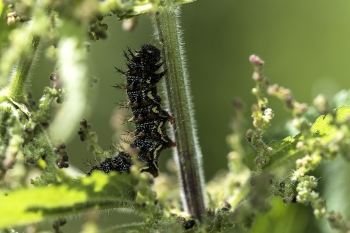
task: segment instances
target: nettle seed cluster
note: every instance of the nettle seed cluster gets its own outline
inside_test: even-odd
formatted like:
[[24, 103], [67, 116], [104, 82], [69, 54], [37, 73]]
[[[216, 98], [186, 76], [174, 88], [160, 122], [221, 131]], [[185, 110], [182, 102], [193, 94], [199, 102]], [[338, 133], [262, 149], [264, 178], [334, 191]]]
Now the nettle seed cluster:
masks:
[[[127, 121], [135, 124], [135, 130], [133, 134], [133, 141], [130, 146], [126, 151], [120, 152], [112, 158], [108, 158], [104, 161], [97, 165], [93, 166], [87, 174], [88, 176], [95, 170], [100, 170], [106, 173], [113, 171], [120, 172], [129, 171], [132, 161], [131, 153], [136, 153], [138, 160], [142, 162], [145, 166], [141, 168], [141, 172], [147, 172], [156, 177], [158, 176], [158, 159], [160, 154], [164, 149], [173, 147], [176, 145], [168, 136], [166, 132], [166, 122], [172, 122], [173, 119], [168, 112], [162, 109], [161, 104], [161, 99], [157, 91], [157, 84], [161, 78], [165, 75], [166, 71], [156, 73], [162, 65], [161, 58], [161, 51], [153, 45], [145, 44], [138, 50], [133, 52], [130, 48], [123, 54], [127, 60], [126, 64], [129, 70], [124, 71], [117, 68], [118, 72], [126, 76], [126, 83], [121, 85], [116, 85], [115, 88], [126, 90], [128, 101], [123, 106], [130, 108], [133, 116]], [[82, 125], [83, 128], [79, 131], [80, 136], [83, 137], [84, 127], [89, 127]]]

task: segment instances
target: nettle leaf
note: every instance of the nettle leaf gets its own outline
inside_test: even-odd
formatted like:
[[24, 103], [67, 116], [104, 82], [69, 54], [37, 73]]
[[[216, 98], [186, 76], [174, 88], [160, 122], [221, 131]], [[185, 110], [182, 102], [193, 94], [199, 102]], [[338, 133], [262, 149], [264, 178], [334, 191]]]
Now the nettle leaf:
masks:
[[[272, 197], [270, 201], [271, 209], [268, 213], [260, 215], [256, 218], [255, 222], [251, 229], [249, 229], [248, 233], [263, 233], [261, 232], [278, 233], [283, 232], [283, 233], [306, 232], [307, 225], [310, 218], [310, 215], [305, 211], [306, 207], [299, 205], [290, 205], [286, 206], [278, 197]], [[298, 224], [295, 224], [295, 219], [298, 218]]]
[[[275, 171], [276, 168], [281, 167], [286, 168], [287, 163], [293, 162], [298, 158], [302, 157], [301, 151], [296, 150], [296, 146], [297, 142], [302, 140], [302, 134], [298, 134], [293, 137], [289, 136], [280, 141], [272, 141], [267, 145], [272, 148], [272, 149], [269, 155], [270, 160], [266, 163], [264, 167], [263, 166], [264, 171], [271, 172]], [[251, 169], [249, 170], [254, 170], [255, 165], [254, 164], [255, 152], [247, 156], [244, 160], [245, 164]]]
[[337, 130], [337, 126], [334, 124], [340, 124], [345, 123], [345, 122], [350, 120], [350, 106], [344, 106], [336, 110], [334, 114], [329, 114], [325, 116], [321, 116], [317, 118], [311, 129], [312, 134], [315, 136], [320, 136], [318, 137], [324, 136], [328, 136], [332, 133], [335, 133]]
[[127, 210], [134, 212], [139, 208], [134, 202], [136, 195], [135, 187], [138, 181], [129, 174], [125, 173], [121, 174], [111, 174], [107, 175], [99, 172], [94, 172], [91, 177], [87, 177], [77, 180], [69, 180], [68, 182], [46, 187], [39, 187], [31, 189], [23, 189], [0, 192], [0, 201], [1, 205], [0, 212], [0, 229], [10, 225], [15, 226], [28, 224], [45, 220], [50, 218], [61, 217], [67, 215], [77, 214], [85, 212], [89, 210], [118, 209]]
[[294, 164], [295, 161], [303, 156], [302, 152], [296, 149], [296, 144], [304, 138], [301, 134], [297, 134], [296, 136], [292, 137], [289, 136], [279, 142], [274, 141], [269, 144], [269, 145], [273, 150], [271, 151], [270, 158], [269, 162], [264, 166], [264, 170], [267, 171], [273, 171], [278, 168], [282, 166], [285, 170], [287, 164]]
[[324, 136], [325, 134], [329, 134], [331, 131], [335, 130], [335, 126], [330, 123], [333, 121], [333, 117], [330, 115], [325, 115], [318, 117], [315, 122], [311, 128], [312, 135], [317, 137]]
[[350, 106], [344, 106], [340, 108], [336, 111], [336, 119], [337, 123], [344, 123], [350, 120]]
[[[303, 151], [296, 149], [296, 144], [305, 138], [300, 134], [293, 137], [287, 137], [279, 142], [272, 141], [269, 145], [273, 150], [270, 153], [270, 159], [268, 163], [264, 166], [264, 171], [275, 171], [278, 167], [282, 167], [286, 168], [288, 164], [294, 165], [295, 161], [303, 156], [304, 156]], [[315, 139], [317, 137], [322, 139], [326, 143], [332, 140], [337, 132], [339, 128], [335, 124], [341, 124], [349, 120], [350, 120], [350, 106], [344, 106], [336, 110], [334, 114], [323, 115], [318, 117], [312, 126], [310, 131]]]

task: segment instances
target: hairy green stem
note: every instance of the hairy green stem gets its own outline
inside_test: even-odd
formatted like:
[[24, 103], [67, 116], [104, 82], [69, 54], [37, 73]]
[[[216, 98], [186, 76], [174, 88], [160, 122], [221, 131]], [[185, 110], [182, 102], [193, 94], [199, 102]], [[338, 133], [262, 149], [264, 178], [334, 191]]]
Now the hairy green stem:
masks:
[[28, 51], [22, 57], [18, 62], [14, 71], [11, 76], [11, 78], [10, 82], [8, 86], [8, 94], [10, 98], [17, 102], [19, 102], [24, 103], [26, 98], [25, 95], [25, 90], [29, 76], [29, 72], [32, 66], [34, 59], [35, 53], [38, 47], [40, 39], [40, 37], [36, 36], [34, 36], [28, 40]]
[[34, 58], [40, 42], [40, 37], [35, 35], [30, 35], [26, 43], [27, 44], [26, 49], [20, 59], [19, 59], [11, 76], [10, 82], [7, 88], [9, 97], [16, 102], [25, 103], [25, 90], [27, 83], [28, 78], [30, 77], [29, 73], [33, 63], [35, 59]]
[[203, 175], [201, 163], [202, 156], [198, 141], [196, 132], [192, 101], [190, 93], [189, 82], [185, 64], [185, 55], [182, 46], [182, 40], [180, 27], [180, 23], [178, 18], [180, 11], [178, 6], [177, 8], [163, 11], [156, 14], [155, 21], [155, 25], [158, 37], [163, 46], [164, 69], [168, 70], [165, 80], [165, 93], [170, 111], [174, 118], [172, 126], [172, 133], [177, 145], [174, 151], [174, 157], [178, 167], [184, 208], [186, 212], [196, 217], [202, 222], [205, 211], [205, 204]]

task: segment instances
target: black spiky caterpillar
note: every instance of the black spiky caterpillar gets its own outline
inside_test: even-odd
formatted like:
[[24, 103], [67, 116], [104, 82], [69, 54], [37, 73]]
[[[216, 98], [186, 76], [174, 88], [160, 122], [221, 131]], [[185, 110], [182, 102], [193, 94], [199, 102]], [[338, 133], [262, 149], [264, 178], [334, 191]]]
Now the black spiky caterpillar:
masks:
[[126, 72], [116, 68], [118, 72], [126, 76], [126, 84], [113, 86], [119, 89], [125, 89], [129, 100], [123, 105], [131, 109], [133, 116], [127, 121], [135, 124], [134, 140], [130, 145], [129, 149], [123, 152], [119, 152], [116, 156], [109, 158], [97, 165], [93, 166], [87, 175], [91, 174], [93, 170], [100, 170], [106, 173], [113, 171], [121, 172], [128, 171], [132, 163], [132, 159], [130, 155], [130, 151], [138, 152], [137, 158], [146, 165], [141, 170], [141, 172], [148, 172], [155, 177], [158, 176], [158, 158], [162, 150], [176, 146], [175, 143], [167, 136], [165, 124], [167, 121], [172, 122], [172, 118], [167, 111], [163, 110], [161, 106], [161, 99], [157, 91], [157, 84], [161, 78], [165, 75], [166, 71], [156, 73], [158, 69], [162, 66], [161, 57], [161, 51], [153, 45], [145, 44], [137, 51], [132, 52], [129, 47], [127, 52], [124, 51], [124, 55], [127, 60], [126, 64], [129, 69]]

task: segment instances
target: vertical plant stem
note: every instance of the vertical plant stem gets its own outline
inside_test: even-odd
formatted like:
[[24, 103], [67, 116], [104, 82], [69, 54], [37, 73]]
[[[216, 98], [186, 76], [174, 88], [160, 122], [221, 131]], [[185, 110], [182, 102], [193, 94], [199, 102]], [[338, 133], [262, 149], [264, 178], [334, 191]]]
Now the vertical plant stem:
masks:
[[177, 144], [174, 155], [178, 167], [179, 175], [179, 179], [181, 186], [182, 198], [185, 211], [202, 221], [205, 213], [205, 205], [204, 190], [203, 173], [201, 164], [202, 156], [197, 137], [191, 96], [190, 92], [188, 76], [186, 72], [185, 61], [185, 55], [182, 46], [182, 40], [179, 20], [178, 17], [180, 11], [178, 7], [175, 9], [165, 10], [156, 14], [155, 21], [155, 25], [158, 37], [163, 46], [164, 69], [168, 70], [165, 80], [165, 93], [170, 111], [174, 118], [172, 126], [172, 132]]
[[26, 44], [26, 48], [17, 63], [13, 72], [11, 76], [10, 82], [8, 86], [8, 96], [13, 100], [17, 102], [24, 103], [26, 98], [25, 95], [25, 90], [29, 76], [30, 70], [35, 59], [35, 55], [39, 45], [40, 37], [35, 35], [29, 35]]

